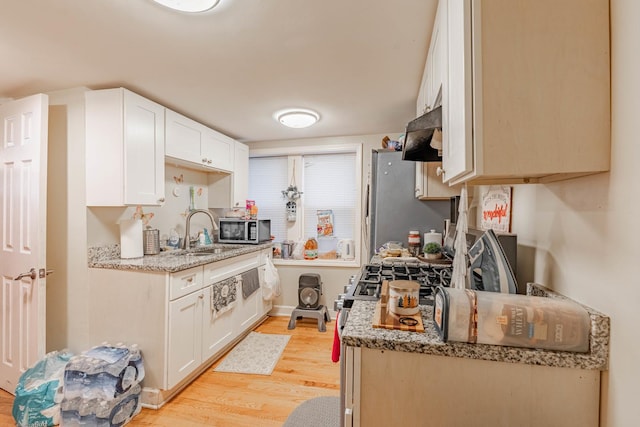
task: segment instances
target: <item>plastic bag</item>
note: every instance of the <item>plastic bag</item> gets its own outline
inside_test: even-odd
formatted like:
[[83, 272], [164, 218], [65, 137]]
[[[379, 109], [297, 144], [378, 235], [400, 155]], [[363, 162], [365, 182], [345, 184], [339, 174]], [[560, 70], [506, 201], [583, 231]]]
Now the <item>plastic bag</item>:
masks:
[[15, 391], [16, 396], [13, 405], [12, 414], [18, 426], [24, 427], [29, 426], [52, 426], [60, 423], [60, 403], [63, 397], [63, 383], [64, 369], [73, 354], [65, 350], [51, 352], [21, 375]]
[[290, 257], [294, 259], [300, 259], [298, 260], [304, 259], [304, 250], [305, 242], [304, 240], [300, 240], [295, 244], [293, 252]]
[[264, 275], [264, 283], [262, 287], [262, 294], [264, 300], [273, 300], [281, 294], [280, 278], [277, 270], [271, 259], [268, 256], [266, 259]]

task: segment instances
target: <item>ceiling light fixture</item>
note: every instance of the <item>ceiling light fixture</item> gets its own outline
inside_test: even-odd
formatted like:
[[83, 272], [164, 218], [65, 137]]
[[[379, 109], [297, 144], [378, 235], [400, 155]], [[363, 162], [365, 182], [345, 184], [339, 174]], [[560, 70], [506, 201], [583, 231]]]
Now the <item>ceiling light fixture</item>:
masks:
[[193, 13], [204, 12], [213, 8], [218, 4], [220, 0], [152, 0], [166, 7], [183, 12], [188, 12]]
[[287, 109], [279, 111], [274, 114], [275, 119], [285, 126], [293, 128], [306, 128], [316, 123], [320, 118], [319, 114], [314, 111], [306, 109]]

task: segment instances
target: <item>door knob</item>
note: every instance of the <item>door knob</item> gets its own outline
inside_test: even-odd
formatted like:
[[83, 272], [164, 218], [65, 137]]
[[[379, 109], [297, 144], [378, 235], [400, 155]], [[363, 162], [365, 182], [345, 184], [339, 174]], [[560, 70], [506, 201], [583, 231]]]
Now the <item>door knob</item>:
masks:
[[51, 270], [41, 269], [39, 271], [39, 278], [44, 278], [48, 275], [55, 272], [53, 271], [55, 270]]
[[442, 170], [442, 167], [438, 166], [436, 170], [436, 175], [438, 176], [442, 176], [444, 173], [445, 172], [443, 168]]
[[29, 271], [29, 272], [22, 273], [15, 278], [13, 279], [16, 280], [20, 280], [26, 277], [30, 277], [33, 280], [35, 280], [37, 276], [35, 268], [31, 268]]

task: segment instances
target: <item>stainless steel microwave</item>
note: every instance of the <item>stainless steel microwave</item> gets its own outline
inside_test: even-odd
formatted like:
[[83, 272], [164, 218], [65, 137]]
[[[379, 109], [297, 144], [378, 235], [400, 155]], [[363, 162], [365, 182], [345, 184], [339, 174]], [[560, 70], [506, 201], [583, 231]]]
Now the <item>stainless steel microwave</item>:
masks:
[[271, 240], [271, 233], [270, 220], [259, 219], [224, 218], [219, 219], [218, 241], [222, 243], [230, 243], [257, 244]]

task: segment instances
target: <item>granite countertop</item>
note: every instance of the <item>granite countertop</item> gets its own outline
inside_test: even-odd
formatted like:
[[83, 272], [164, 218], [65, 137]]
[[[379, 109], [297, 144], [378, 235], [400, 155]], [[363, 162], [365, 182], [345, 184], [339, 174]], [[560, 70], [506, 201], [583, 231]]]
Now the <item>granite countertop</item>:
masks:
[[[411, 332], [371, 327], [376, 302], [356, 300], [351, 308], [347, 322], [342, 333], [342, 342], [349, 346], [428, 354], [432, 355], [456, 357], [546, 366], [598, 370], [608, 370], [609, 338], [610, 318], [584, 305], [591, 318], [590, 350], [586, 353], [581, 353], [481, 344], [442, 341], [433, 322], [433, 306], [420, 306], [425, 332]], [[529, 283], [527, 294], [552, 298], [569, 299], [541, 285]]]
[[[215, 262], [245, 254], [273, 247], [271, 241], [261, 244], [216, 244], [195, 248], [189, 251], [185, 250], [177, 250], [161, 252], [156, 255], [147, 255], [138, 258], [120, 259], [120, 248], [119, 244], [88, 248], [88, 267], [93, 268], [163, 272], [175, 272], [198, 266]], [[224, 250], [220, 253], [213, 253], [202, 256], [196, 256], [191, 253], [202, 251], [214, 248], [220, 248]]]

